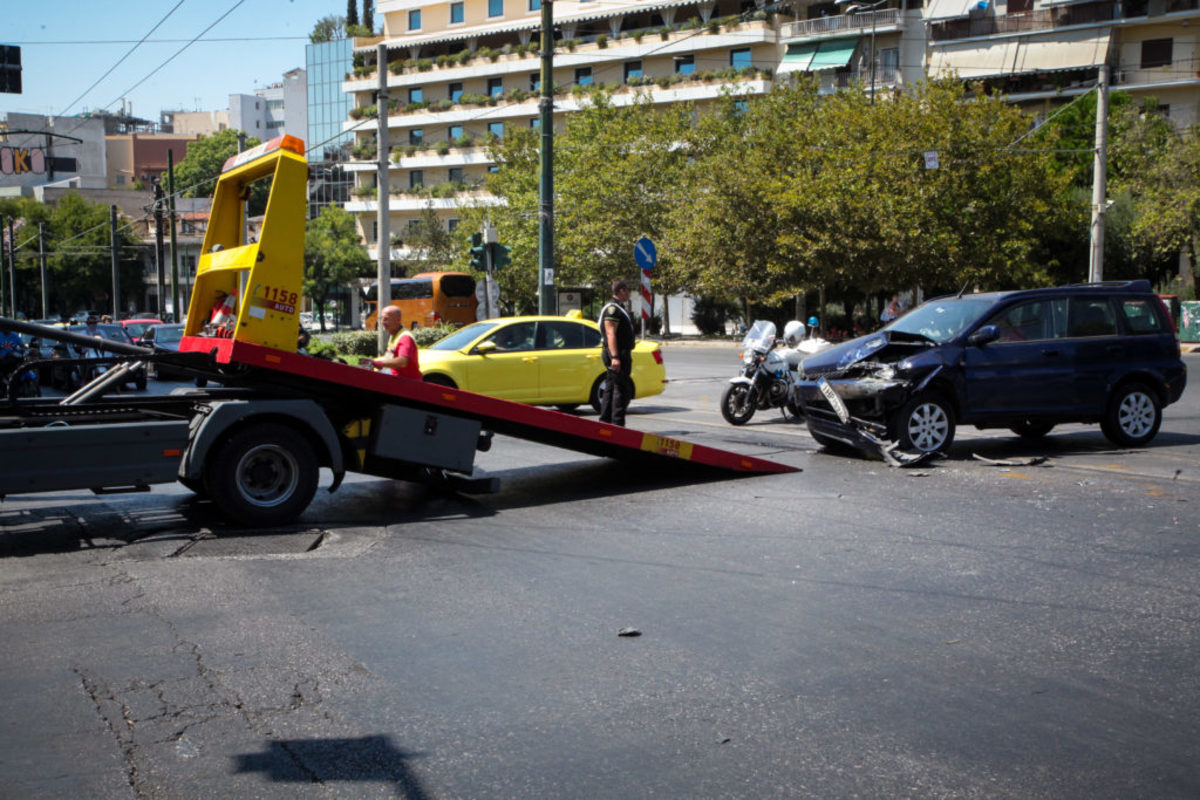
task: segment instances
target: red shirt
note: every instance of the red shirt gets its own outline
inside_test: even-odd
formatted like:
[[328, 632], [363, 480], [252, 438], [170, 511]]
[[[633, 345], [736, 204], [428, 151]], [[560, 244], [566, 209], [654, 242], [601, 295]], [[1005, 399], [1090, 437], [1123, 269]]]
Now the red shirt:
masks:
[[392, 368], [383, 368], [382, 372], [408, 378], [421, 379], [422, 374], [419, 368], [418, 357], [418, 350], [415, 340], [407, 330], [401, 329], [390, 339], [387, 351], [388, 357], [405, 357], [409, 358], [407, 367], [399, 371]]

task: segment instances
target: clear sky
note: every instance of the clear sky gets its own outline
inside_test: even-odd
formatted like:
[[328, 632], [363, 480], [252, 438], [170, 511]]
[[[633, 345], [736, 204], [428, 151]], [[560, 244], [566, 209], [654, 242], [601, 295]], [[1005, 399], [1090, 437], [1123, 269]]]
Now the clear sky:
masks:
[[[346, 0], [0, 0], [0, 43], [21, 46], [23, 93], [0, 95], [0, 113], [13, 111], [52, 115], [102, 109], [119, 112], [124, 99], [136, 117], [157, 121], [160, 110], [226, 110], [230, 94], [251, 94], [257, 88], [281, 81], [283, 72], [305, 65], [305, 46], [313, 26], [321, 17], [346, 14]], [[199, 35], [198, 41], [178, 52]], [[133, 49], [144, 36], [146, 41]]]

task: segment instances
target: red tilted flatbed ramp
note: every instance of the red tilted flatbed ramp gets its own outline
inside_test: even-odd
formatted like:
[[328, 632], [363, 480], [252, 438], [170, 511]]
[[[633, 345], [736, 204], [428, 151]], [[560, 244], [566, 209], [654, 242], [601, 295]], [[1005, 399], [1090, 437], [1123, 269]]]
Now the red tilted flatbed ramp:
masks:
[[189, 336], [182, 339], [180, 351], [210, 353], [218, 364], [236, 364], [264, 369], [256, 375], [255, 381], [326, 397], [339, 391], [363, 391], [392, 398], [400, 405], [427, 408], [480, 421], [484, 428], [500, 434], [599, 456], [623, 460], [648, 461], [747, 473], [782, 473], [799, 471], [798, 468], [763, 459], [605, 423], [551, 410], [414, 380], [400, 378], [357, 367], [235, 340]]

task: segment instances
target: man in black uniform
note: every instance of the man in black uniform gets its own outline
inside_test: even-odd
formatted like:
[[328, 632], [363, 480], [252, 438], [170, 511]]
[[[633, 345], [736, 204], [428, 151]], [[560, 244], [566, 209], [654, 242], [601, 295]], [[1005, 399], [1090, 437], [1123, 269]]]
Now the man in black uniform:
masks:
[[635, 342], [635, 334], [632, 319], [624, 307], [630, 296], [630, 288], [624, 279], [616, 279], [612, 285], [612, 298], [603, 308], [599, 321], [602, 335], [604, 363], [607, 369], [607, 389], [602, 395], [600, 420], [624, 427], [626, 409], [632, 399], [634, 388], [631, 378], [632, 362], [632, 352]]

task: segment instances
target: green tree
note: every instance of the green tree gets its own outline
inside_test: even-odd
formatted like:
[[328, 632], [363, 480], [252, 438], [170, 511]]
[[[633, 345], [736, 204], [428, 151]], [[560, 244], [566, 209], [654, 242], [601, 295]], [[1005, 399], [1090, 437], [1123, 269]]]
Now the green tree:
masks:
[[[50, 213], [47, 223], [47, 259], [51, 303], [60, 314], [69, 314], [83, 308], [104, 311], [112, 308], [112, 263], [110, 210], [108, 206], [89, 202], [73, 192], [61, 198]], [[118, 219], [118, 238], [121, 297], [120, 308], [127, 308], [129, 298], [140, 297], [144, 290], [139, 243], [128, 227], [128, 219]]]
[[[189, 144], [186, 157], [175, 167], [175, 189], [182, 197], [208, 197], [212, 195], [225, 162], [238, 153], [237, 131], [227, 129]], [[248, 213], [252, 216], [261, 215], [265, 209], [270, 187], [270, 178], [265, 178], [254, 183], [251, 187]], [[245, 144], [246, 150], [261, 143], [258, 138], [248, 137]]]
[[[1187, 253], [1193, 266], [1200, 256], [1200, 128], [1195, 127], [1179, 132], [1151, 106], [1145, 110], [1126, 108], [1113, 127], [1117, 131], [1111, 152], [1118, 173], [1114, 188], [1119, 193], [1126, 193], [1132, 205], [1130, 232], [1134, 250], [1151, 267], [1140, 274], [1124, 277], [1145, 277], [1160, 281], [1168, 277], [1180, 253]], [[1179, 275], [1184, 293], [1194, 293], [1195, 274], [1193, 270], [1183, 270]]]
[[345, 23], [347, 27], [359, 25], [359, 19], [357, 7], [357, 0], [347, 0], [347, 11], [345, 19]]
[[[690, 118], [686, 110], [658, 111], [643, 96], [630, 106], [616, 107], [600, 92], [579, 111], [568, 116], [563, 130], [555, 135], [555, 281], [562, 286], [592, 286], [604, 294], [614, 277], [632, 278], [639, 272], [632, 255], [635, 242], [644, 235], [660, 243], [674, 186], [688, 155], [678, 148]], [[488, 179], [489, 190], [505, 199], [505, 203], [467, 218], [474, 223], [487, 216], [496, 224], [500, 241], [511, 248], [512, 267], [497, 276], [501, 288], [523, 311], [537, 307], [538, 232], [540, 131], [513, 130], [489, 146], [499, 170]], [[670, 257], [659, 247], [660, 259], [654, 274], [656, 292], [672, 291], [677, 287]]]
[[362, 19], [362, 26], [372, 33], [374, 32], [374, 4], [373, 0], [363, 0]]
[[314, 44], [342, 39], [346, 37], [345, 27], [346, 23], [345, 18], [333, 15], [329, 15], [318, 20], [310, 34], [310, 42]]
[[356, 278], [369, 277], [372, 273], [372, 263], [361, 243], [353, 216], [339, 206], [325, 206], [318, 217], [308, 223], [305, 235], [305, 274], [302, 291], [314, 302], [318, 310], [321, 330], [325, 330], [324, 308], [335, 288], [346, 286]]
[[436, 269], [443, 269], [457, 260], [459, 246], [455, 236], [444, 228], [431, 201], [422, 210], [419, 219], [407, 228], [404, 233], [393, 237], [393, 246], [406, 245], [411, 255], [406, 259], [393, 260], [392, 265], [400, 268], [401, 275]]

